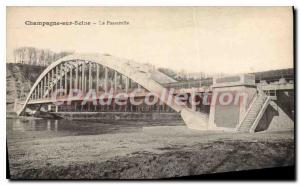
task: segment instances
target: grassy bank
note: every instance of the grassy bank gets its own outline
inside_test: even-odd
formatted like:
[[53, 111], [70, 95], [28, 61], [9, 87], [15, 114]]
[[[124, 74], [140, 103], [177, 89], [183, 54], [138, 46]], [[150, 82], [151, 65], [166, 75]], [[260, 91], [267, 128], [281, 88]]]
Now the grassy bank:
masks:
[[99, 179], [105, 178], [114, 179], [131, 179], [136, 178], [141, 179], [158, 178], [162, 178], [220, 172], [292, 165], [294, 164], [294, 145], [293, 132], [282, 132], [247, 134], [240, 134], [193, 131], [181, 126], [175, 126], [171, 127], [156, 127], [145, 129], [139, 132], [81, 136], [71, 136], [42, 139], [33, 139], [25, 141], [18, 139], [8, 139], [9, 159], [12, 178], [17, 179]]

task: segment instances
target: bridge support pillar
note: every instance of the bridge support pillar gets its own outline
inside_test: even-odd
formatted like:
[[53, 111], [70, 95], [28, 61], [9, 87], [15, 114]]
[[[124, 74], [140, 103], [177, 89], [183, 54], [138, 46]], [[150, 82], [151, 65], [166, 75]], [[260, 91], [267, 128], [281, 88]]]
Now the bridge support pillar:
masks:
[[40, 85], [39, 90], [39, 96], [41, 100], [42, 98], [42, 81], [38, 84]]
[[[78, 87], [82, 92], [82, 75], [81, 75], [79, 75], [79, 80], [78, 78], [79, 82], [79, 87]], [[82, 66], [80, 66], [79, 69], [79, 74], [81, 71], [81, 74], [82, 74]]]
[[78, 89], [78, 66], [76, 66], [75, 73], [75, 89]]
[[41, 89], [40, 87], [41, 91], [40, 93], [42, 94], [40, 96], [42, 100], [43, 97], [44, 89], [44, 80], [41, 80]]
[[56, 69], [56, 80], [57, 78], [56, 85], [56, 90], [60, 89], [59, 82], [60, 77], [60, 73], [59, 69], [60, 71], [59, 66], [57, 66]]
[[50, 84], [50, 72], [47, 74], [48, 78], [47, 76], [48, 82], [47, 81], [48, 91], [48, 95], [47, 95], [49, 98], [50, 94], [50, 88], [49, 90]]
[[[63, 88], [62, 84], [63, 78], [62, 77], [63, 71], [63, 67], [62, 66], [64, 65], [60, 65], [60, 81], [59, 79], [60, 83], [59, 82], [60, 86], [59, 84], [60, 87], [58, 88], [62, 89]], [[61, 95], [62, 95], [62, 93], [58, 94]]]
[[105, 71], [105, 75], [104, 84], [105, 93], [109, 92], [108, 91], [108, 68], [106, 67], [104, 67]]
[[93, 89], [92, 88], [92, 64], [93, 63], [89, 62], [89, 80], [88, 78], [89, 86], [89, 90]]
[[84, 79], [82, 79], [83, 81], [82, 85], [83, 87], [83, 92], [86, 93], [86, 91], [87, 87], [86, 89], [87, 85], [86, 87], [87, 79], [87, 68], [86, 64], [84, 64], [83, 69], [84, 73], [82, 74], [84, 74], [82, 78]]
[[244, 74], [243, 75], [239, 75], [223, 77], [213, 79], [212, 93], [212, 97], [210, 109], [209, 122], [209, 127], [224, 130], [234, 130], [244, 116], [247, 110], [247, 108], [250, 104], [253, 98], [257, 92], [255, 82], [255, 75]]
[[44, 79], [43, 88], [45, 94], [46, 91], [46, 87], [47, 79], [46, 81], [47, 76], [45, 76]]
[[126, 93], [128, 93], [129, 83], [129, 78], [127, 77], [125, 77], [125, 89]]
[[41, 98], [40, 97], [40, 83], [38, 83], [37, 90], [37, 99]]
[[99, 90], [99, 66], [100, 65], [96, 64], [96, 94]]
[[117, 77], [118, 75], [116, 70], [114, 73], [114, 89], [116, 92], [117, 88], [117, 80], [118, 82]]
[[82, 78], [81, 87], [82, 93], [85, 93], [85, 84], [84, 86], [85, 82], [85, 63], [83, 63], [82, 67], [82, 71], [81, 80]]
[[72, 67], [70, 67], [70, 73], [69, 86], [70, 86], [69, 95], [72, 91], [73, 85], [73, 80]]
[[67, 93], [67, 81], [68, 75], [67, 70], [68, 70], [66, 66], [65, 68], [65, 78], [64, 91], [65, 91], [64, 94], [66, 97]]
[[[54, 83], [55, 77], [54, 76], [55, 72], [55, 68], [53, 70], [52, 68], [51, 77], [52, 85], [53, 83], [51, 90], [52, 88], [51, 92], [53, 93], [54, 89]], [[51, 95], [50, 94], [50, 96], [51, 96]]]
[[48, 106], [48, 111], [51, 111], [52, 105], [50, 103]]

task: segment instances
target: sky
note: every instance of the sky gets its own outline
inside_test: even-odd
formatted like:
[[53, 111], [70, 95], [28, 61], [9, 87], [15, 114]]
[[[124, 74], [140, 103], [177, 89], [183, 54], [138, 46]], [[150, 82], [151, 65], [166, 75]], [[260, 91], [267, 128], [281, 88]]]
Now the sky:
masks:
[[[26, 46], [49, 49], [57, 52], [64, 51], [72, 51], [80, 53], [107, 53], [119, 57], [130, 59], [144, 63], [150, 63], [158, 67], [164, 67], [179, 71], [184, 70], [188, 72], [223, 73], [240, 73], [261, 71], [293, 67], [293, 13], [291, 7], [122, 7], [7, 7], [7, 62], [13, 61], [12, 53], [15, 48]], [[38, 26], [26, 25], [25, 21], [35, 22], [40, 21], [90, 21], [96, 25], [84, 26], [73, 25], [69, 26]], [[108, 21], [114, 22], [127, 21], [129, 25], [98, 25], [98, 23]]]

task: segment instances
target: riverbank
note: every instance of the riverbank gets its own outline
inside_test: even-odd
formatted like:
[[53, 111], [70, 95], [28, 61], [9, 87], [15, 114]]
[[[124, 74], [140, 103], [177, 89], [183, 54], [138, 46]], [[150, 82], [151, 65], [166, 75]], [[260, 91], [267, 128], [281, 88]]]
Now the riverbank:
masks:
[[18, 99], [22, 96], [23, 97], [28, 94], [30, 90], [35, 81], [45, 68], [44, 66], [38, 66], [25, 64], [7, 63], [6, 66], [6, 111], [8, 112], [12, 112], [14, 108], [14, 104], [16, 99]]
[[294, 165], [294, 142], [293, 131], [277, 132], [268, 132], [252, 134], [239, 133], [211, 132], [197, 131], [188, 129], [184, 126], [155, 126], [125, 133], [114, 133], [94, 135], [67, 136], [51, 138], [30, 138], [25, 139], [8, 136], [8, 145], [10, 172], [13, 179], [132, 179], [157, 179], [181, 176], [197, 175], [201, 174], [263, 168]]

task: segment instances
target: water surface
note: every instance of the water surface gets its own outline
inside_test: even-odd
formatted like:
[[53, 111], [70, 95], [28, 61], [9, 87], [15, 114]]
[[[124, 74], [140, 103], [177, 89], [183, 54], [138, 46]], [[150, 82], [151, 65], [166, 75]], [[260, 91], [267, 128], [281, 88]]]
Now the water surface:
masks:
[[91, 135], [106, 134], [115, 133], [134, 132], [141, 131], [143, 127], [150, 126], [171, 126], [180, 125], [183, 124], [175, 121], [171, 122], [149, 121], [122, 121], [102, 122], [99, 120], [78, 121], [70, 120], [39, 119], [31, 118], [6, 118], [7, 126], [7, 138], [12, 140], [16, 139], [20, 139], [24, 140], [44, 138], [57, 137], [68, 136], [73, 135]]

